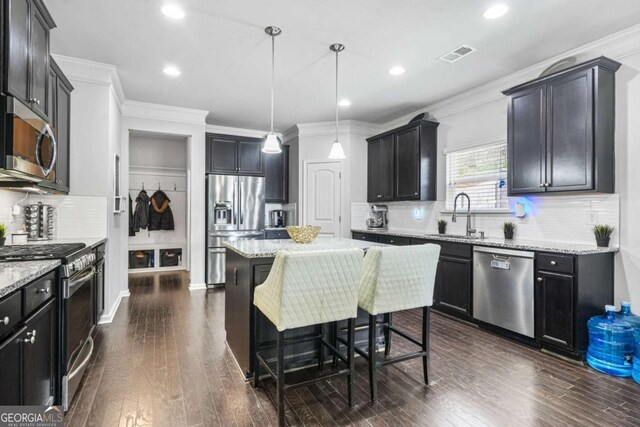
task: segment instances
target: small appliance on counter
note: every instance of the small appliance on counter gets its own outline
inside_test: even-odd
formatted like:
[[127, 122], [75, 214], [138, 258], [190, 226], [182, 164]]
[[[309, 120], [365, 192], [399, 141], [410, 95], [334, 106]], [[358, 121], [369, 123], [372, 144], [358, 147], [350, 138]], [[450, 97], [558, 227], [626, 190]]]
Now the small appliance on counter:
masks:
[[284, 210], [272, 210], [269, 212], [270, 216], [270, 228], [283, 228], [287, 226], [287, 212]]
[[387, 217], [388, 209], [386, 205], [372, 205], [369, 213], [369, 217], [366, 222], [367, 229], [374, 230], [372, 229], [381, 230], [386, 230], [387, 228], [388, 221]]
[[50, 240], [53, 238], [54, 226], [54, 210], [53, 206], [40, 203], [25, 206], [25, 225], [28, 236], [28, 240], [33, 241], [46, 240]]

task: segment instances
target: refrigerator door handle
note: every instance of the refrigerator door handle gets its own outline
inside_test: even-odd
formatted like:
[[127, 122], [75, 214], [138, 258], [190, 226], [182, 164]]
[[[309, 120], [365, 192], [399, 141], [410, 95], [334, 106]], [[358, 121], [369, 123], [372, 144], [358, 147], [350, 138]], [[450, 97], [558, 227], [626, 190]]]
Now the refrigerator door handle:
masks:
[[[244, 222], [244, 207], [242, 206], [240, 206], [240, 224], [242, 225]], [[240, 180], [238, 186], [239, 184], [239, 192], [240, 198], [242, 197], [244, 190], [244, 188], [242, 180]]]
[[233, 183], [233, 201], [234, 205], [232, 210], [233, 212], [233, 224], [237, 226], [237, 213], [239, 209], [239, 203], [240, 197], [238, 193], [239, 193], [237, 186], [238, 186], [238, 182], [236, 179]]

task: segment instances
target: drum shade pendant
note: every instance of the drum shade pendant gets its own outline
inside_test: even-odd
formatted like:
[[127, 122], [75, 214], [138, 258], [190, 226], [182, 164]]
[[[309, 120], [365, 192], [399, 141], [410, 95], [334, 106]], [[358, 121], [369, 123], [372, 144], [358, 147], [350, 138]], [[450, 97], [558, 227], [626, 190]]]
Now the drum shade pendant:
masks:
[[338, 134], [339, 114], [338, 84], [338, 54], [345, 49], [344, 45], [337, 43], [330, 45], [330, 49], [336, 54], [336, 76], [335, 99], [335, 105], [336, 109], [335, 120], [336, 130], [335, 139], [332, 145], [329, 155], [329, 159], [333, 159], [340, 160], [346, 158], [343, 148], [339, 140]]
[[274, 88], [275, 66], [275, 37], [281, 34], [281, 29], [274, 26], [265, 27], [265, 32], [271, 37], [272, 53], [271, 61], [272, 59], [271, 94], [271, 121], [270, 132], [266, 137], [262, 150], [263, 153], [272, 154], [281, 153], [280, 141], [274, 132]]

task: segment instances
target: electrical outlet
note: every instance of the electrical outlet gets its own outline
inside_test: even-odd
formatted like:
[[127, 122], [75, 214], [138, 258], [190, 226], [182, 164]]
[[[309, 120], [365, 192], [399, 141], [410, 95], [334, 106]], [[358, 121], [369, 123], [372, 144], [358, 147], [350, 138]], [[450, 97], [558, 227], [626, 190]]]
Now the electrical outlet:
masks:
[[587, 224], [590, 225], [596, 225], [598, 222], [598, 212], [593, 210], [591, 210], [588, 212], [587, 219]]

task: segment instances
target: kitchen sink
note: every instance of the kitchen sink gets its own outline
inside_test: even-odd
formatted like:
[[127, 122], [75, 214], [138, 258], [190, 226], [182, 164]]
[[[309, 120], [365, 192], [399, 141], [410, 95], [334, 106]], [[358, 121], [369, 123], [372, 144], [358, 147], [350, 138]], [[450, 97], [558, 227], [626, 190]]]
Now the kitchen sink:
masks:
[[477, 235], [468, 236], [464, 235], [452, 234], [432, 234], [432, 236], [436, 236], [448, 238], [467, 239], [468, 240], [481, 240], [485, 238]]

